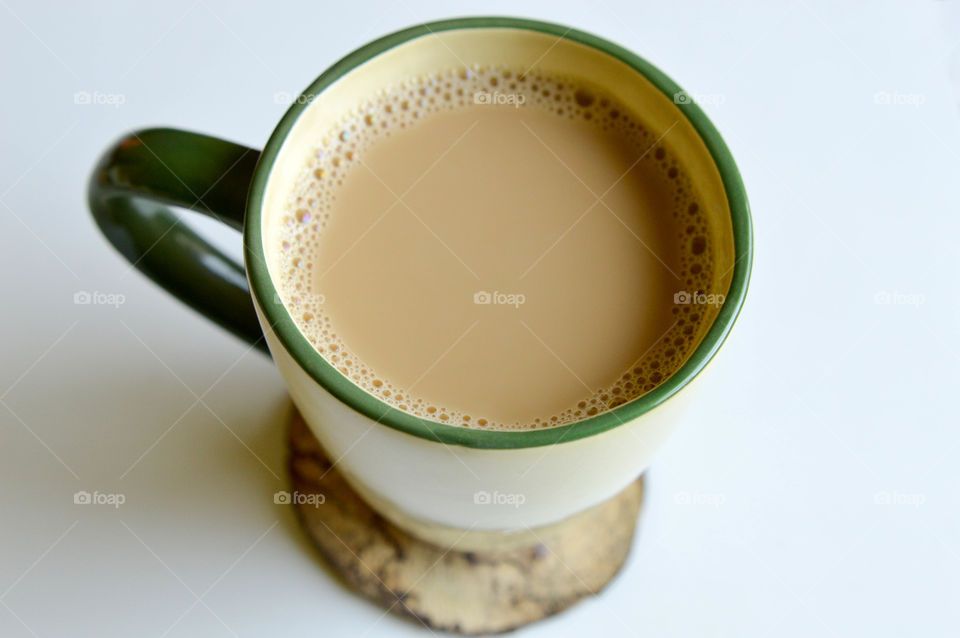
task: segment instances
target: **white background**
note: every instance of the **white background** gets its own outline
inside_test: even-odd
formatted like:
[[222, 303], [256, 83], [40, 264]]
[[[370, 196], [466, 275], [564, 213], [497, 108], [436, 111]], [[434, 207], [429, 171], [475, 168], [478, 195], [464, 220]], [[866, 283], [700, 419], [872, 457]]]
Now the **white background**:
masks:
[[[303, 2], [298, 4], [221, 2], [52, 3], [0, 0], [0, 149], [0, 333], [0, 636], [425, 636], [427, 631], [361, 600], [337, 584], [301, 533], [291, 510], [273, 504], [272, 494], [285, 485], [283, 433], [284, 389], [270, 362], [172, 299], [129, 267], [99, 234], [85, 207], [85, 182], [97, 155], [122, 132], [150, 125], [182, 126], [260, 148], [284, 110], [274, 95], [299, 91], [335, 59], [375, 37], [412, 23], [463, 14], [515, 14], [566, 23], [622, 43], [662, 68], [701, 100], [739, 162], [753, 207], [757, 254], [748, 302], [703, 392], [650, 471], [648, 498], [632, 555], [620, 577], [601, 595], [519, 636], [956, 636], [960, 630], [960, 420], [957, 416], [960, 308], [957, 261], [960, 142], [955, 79], [960, 78], [958, 8], [943, 2], [742, 2], [726, 8], [699, 2]], [[73, 505], [77, 490], [124, 494], [123, 507]], [[121, 307], [73, 304], [77, 291], [123, 294]], [[122, 106], [73, 103], [77, 91], [121, 96]], [[239, 238], [217, 228], [218, 239], [238, 252]]]

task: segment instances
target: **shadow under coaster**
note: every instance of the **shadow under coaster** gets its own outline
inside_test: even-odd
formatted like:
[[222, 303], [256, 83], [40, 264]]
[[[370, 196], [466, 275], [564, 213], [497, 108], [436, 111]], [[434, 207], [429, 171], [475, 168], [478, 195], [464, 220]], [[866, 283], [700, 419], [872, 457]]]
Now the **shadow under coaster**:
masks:
[[[431, 629], [472, 634], [487, 634], [509, 631], [557, 613], [604, 588], [621, 568], [630, 550], [643, 495], [642, 477], [611, 499], [557, 524], [533, 530], [535, 542], [526, 546], [486, 552], [442, 548], [420, 540], [387, 521], [360, 498], [331, 463], [297, 411], [293, 409], [289, 431], [291, 486], [301, 496], [296, 505], [302, 526], [328, 562], [351, 589], [395, 613], [412, 618]], [[323, 495], [322, 505], [318, 501], [301, 495]]]

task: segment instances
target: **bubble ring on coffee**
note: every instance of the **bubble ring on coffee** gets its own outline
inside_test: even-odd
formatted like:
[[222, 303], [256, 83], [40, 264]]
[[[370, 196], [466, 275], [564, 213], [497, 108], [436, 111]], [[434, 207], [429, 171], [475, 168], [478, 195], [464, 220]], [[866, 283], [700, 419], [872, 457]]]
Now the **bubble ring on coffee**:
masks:
[[[709, 287], [714, 278], [714, 262], [706, 217], [698, 204], [696, 190], [674, 154], [644, 126], [640, 117], [605, 91], [577, 78], [501, 67], [460, 68], [409, 80], [388, 89], [349, 113], [336, 127], [320, 137], [288, 200], [276, 246], [267, 246], [279, 265], [278, 294], [300, 330], [322, 357], [359, 387], [388, 404], [414, 416], [441, 423], [482, 429], [523, 430], [553, 427], [573, 423], [607, 411], [650, 392], [673, 374], [692, 352], [710, 321], [710, 313], [694, 301], [710, 294]], [[640, 359], [612, 383], [573, 402], [566, 409], [525, 422], [503, 423], [483, 414], [468, 413], [431, 402], [395, 384], [361, 360], [340, 337], [324, 305], [324, 292], [314, 289], [314, 265], [319, 237], [324, 234], [337, 193], [350, 171], [356, 170], [369, 146], [434, 114], [470, 106], [538, 110], [562, 118], [589, 122], [602, 130], [623, 136], [644, 153], [638, 160], [652, 164], [674, 191], [670, 215], [679, 256], [677, 289], [672, 296], [674, 323]], [[523, 293], [486, 290], [478, 286], [474, 303], [494, 306], [493, 294], [510, 295], [514, 306]]]

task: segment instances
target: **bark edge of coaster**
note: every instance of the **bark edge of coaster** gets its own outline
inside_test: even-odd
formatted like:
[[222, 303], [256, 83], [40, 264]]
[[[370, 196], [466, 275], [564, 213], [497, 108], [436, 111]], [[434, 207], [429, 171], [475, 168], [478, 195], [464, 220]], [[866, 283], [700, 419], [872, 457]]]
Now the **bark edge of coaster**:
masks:
[[300, 495], [295, 504], [301, 524], [326, 561], [351, 589], [392, 612], [419, 622], [431, 629], [468, 634], [491, 634], [509, 631], [555, 614], [602, 590], [621, 568], [631, 548], [643, 496], [642, 476], [609, 500], [560, 523], [534, 530], [541, 541], [529, 546], [491, 552], [447, 550], [414, 537], [379, 515], [355, 492], [331, 463], [298, 412], [293, 408], [289, 424], [290, 470], [293, 490]]

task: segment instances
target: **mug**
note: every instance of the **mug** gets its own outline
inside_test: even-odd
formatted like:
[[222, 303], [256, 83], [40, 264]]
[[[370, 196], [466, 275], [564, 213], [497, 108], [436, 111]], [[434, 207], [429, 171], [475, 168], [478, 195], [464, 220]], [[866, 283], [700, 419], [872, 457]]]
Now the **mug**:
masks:
[[[212, 137], [170, 129], [148, 129], [126, 136], [104, 153], [89, 183], [89, 205], [104, 235], [131, 263], [178, 298], [257, 348], [270, 352], [302, 417], [351, 486], [384, 517], [416, 536], [447, 547], [483, 548], [527, 540], [541, 528], [559, 523], [616, 495], [645, 471], [655, 452], [678, 422], [691, 385], [725, 341], [745, 300], [752, 262], [752, 228], [748, 203], [738, 170], [723, 140], [693, 99], [666, 75], [632, 52], [593, 35], [559, 25], [517, 18], [473, 17], [422, 24], [385, 36], [350, 53], [318, 77], [291, 105], [260, 152]], [[655, 136], [669, 130], [670, 144], [701, 191], [713, 239], [715, 273], [711, 292], [724, 295], [723, 304], [703, 309], [713, 315], [704, 325], [692, 354], [672, 376], [644, 395], [613, 409], [565, 426], [525, 431], [491, 431], [431, 422], [396, 409], [353, 384], [313, 349], [280, 301], [263, 249], [278, 227], [285, 199], [316, 138], [310, 132], [325, 130], [364, 98], [406, 77], [462, 67], [466, 64], [515, 66], [589, 78], [637, 110]], [[243, 233], [245, 268], [181, 224], [174, 207], [208, 214]]]

